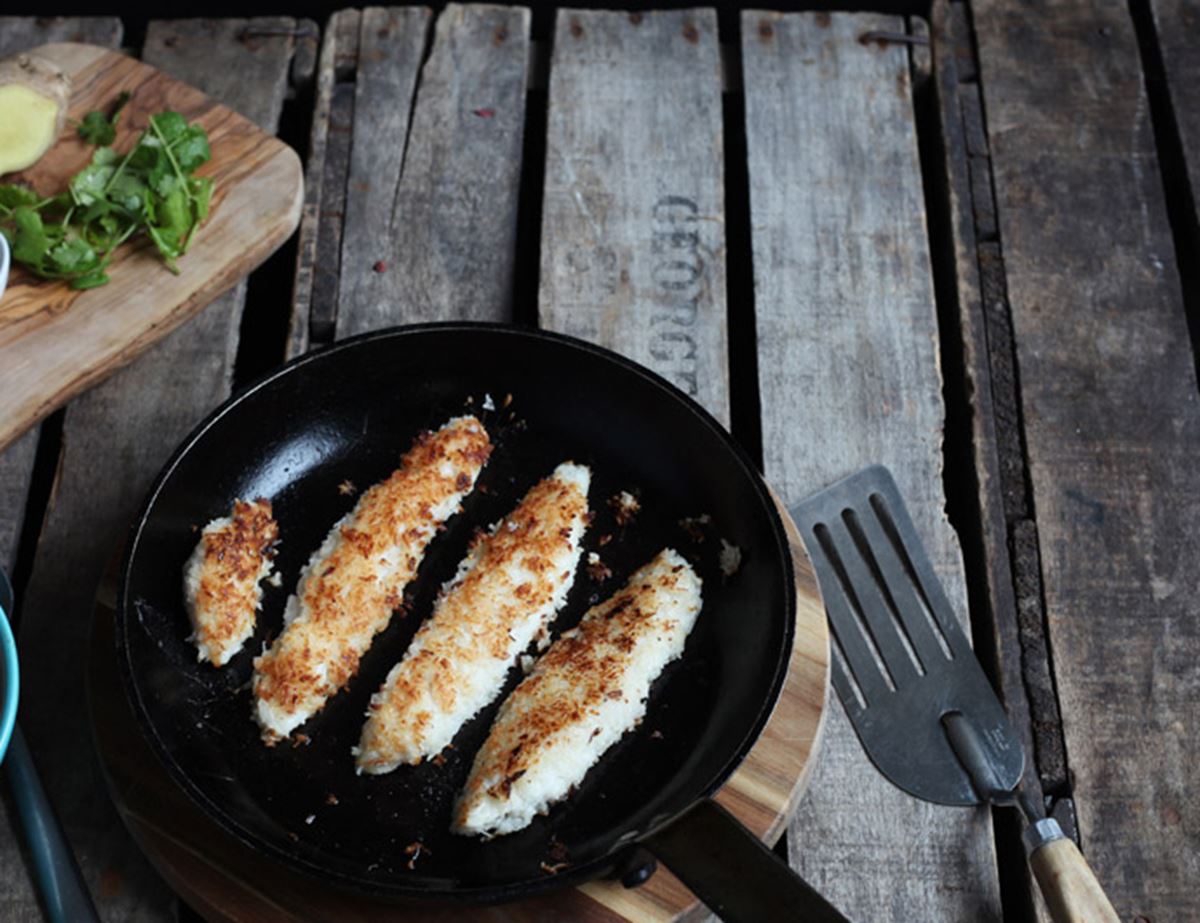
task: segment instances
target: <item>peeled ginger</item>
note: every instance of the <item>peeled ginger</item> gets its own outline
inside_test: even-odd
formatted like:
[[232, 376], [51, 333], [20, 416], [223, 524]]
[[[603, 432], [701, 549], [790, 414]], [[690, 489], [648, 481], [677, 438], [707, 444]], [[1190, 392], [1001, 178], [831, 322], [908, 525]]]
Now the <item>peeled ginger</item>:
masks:
[[54, 143], [65, 121], [70, 91], [70, 79], [55, 63], [36, 55], [24, 53], [0, 60], [0, 175], [26, 169], [38, 161]]

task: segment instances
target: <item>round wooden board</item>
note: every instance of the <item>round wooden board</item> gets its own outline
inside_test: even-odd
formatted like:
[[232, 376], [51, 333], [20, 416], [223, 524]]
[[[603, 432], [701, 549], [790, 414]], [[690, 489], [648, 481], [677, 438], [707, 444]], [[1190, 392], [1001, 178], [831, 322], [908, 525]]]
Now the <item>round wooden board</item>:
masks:
[[[450, 921], [464, 918], [462, 905], [400, 905], [333, 890], [261, 856], [219, 827], [176, 785], [140, 733], [120, 682], [114, 650], [116, 559], [97, 593], [88, 675], [90, 713], [98, 750], [118, 812], [141, 848], [170, 885], [207, 920], [279, 923], [302, 921]], [[778, 839], [808, 782], [824, 724], [828, 692], [829, 644], [825, 614], [816, 579], [793, 522], [780, 505], [791, 543], [796, 574], [797, 622], [788, 675], [774, 712], [753, 749], [715, 799], [770, 845]], [[670, 921], [702, 916], [706, 908], [662, 866], [645, 885], [629, 890], [614, 881], [599, 881], [525, 901], [471, 909], [471, 918], [499, 923], [568, 920], [578, 923], [616, 923], [620, 921]]]

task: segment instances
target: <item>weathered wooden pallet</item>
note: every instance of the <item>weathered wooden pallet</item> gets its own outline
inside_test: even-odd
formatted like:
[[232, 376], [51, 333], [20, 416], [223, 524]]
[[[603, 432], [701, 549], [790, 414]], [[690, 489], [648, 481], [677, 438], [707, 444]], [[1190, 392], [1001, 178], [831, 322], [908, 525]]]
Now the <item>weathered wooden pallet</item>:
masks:
[[[1197, 759], [1195, 598], [1197, 389], [1186, 319], [1196, 300], [1177, 280], [1194, 279], [1200, 146], [1194, 1], [1137, 0], [1166, 81], [1150, 95], [1172, 115], [1181, 169], [1170, 229], [1134, 27], [1125, 4], [936, 0], [931, 20], [932, 56], [860, 37], [867, 32], [905, 33], [905, 20], [867, 14], [745, 13], [720, 19], [710, 11], [559, 13], [545, 43], [529, 41], [530, 13], [516, 7], [376, 8], [335, 14], [324, 29], [319, 67], [314, 40], [291, 19], [150, 24], [142, 56], [272, 127], [293, 73], [314, 76], [306, 209], [299, 240], [287, 354], [373, 326], [454, 316], [539, 322], [620, 349], [678, 382], [761, 452], [767, 477], [791, 500], [870, 460], [895, 469], [952, 596], [965, 608], [970, 577], [975, 628], [1031, 754], [1028, 782], [1077, 805], [1083, 845], [1124, 918], [1186, 919], [1198, 915], [1194, 830], [1200, 808], [1185, 775]], [[80, 672], [92, 588], [139, 496], [175, 441], [228, 392], [243, 314], [243, 287], [48, 424], [42, 463], [55, 471], [49, 507], [32, 509], [22, 547], [34, 560], [21, 631], [24, 658], [45, 668], [27, 682], [23, 720], [105, 917], [169, 920], [175, 903], [117, 826], [91, 762], [77, 758], [84, 729]], [[1030, 890], [1006, 879], [1002, 905], [997, 864], [1021, 861], [1012, 823], [984, 812], [940, 810], [899, 797], [867, 764], [846, 722], [836, 715], [816, 777], [788, 836], [790, 860], [854, 919], [993, 920], [1037, 913]], [[0, 456], [0, 559], [11, 568], [23, 524], [38, 435], [32, 432]], [[64, 38], [118, 44], [118, 20], [0, 20], [0, 51]], [[0, 837], [0, 888], [15, 919], [38, 913], [13, 836]], [[968, 568], [945, 516], [945, 481], [958, 490]], [[947, 462], [943, 387], [961, 418]]]

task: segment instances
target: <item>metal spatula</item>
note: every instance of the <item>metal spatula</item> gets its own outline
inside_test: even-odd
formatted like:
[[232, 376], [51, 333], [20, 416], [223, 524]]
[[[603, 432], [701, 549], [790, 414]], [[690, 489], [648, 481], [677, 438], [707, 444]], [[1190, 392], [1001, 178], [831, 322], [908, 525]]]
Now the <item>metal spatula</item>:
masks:
[[1030, 822], [1026, 834], [1032, 867], [1056, 923], [1118, 923], [1117, 915], [1079, 851], [1038, 803], [1018, 788], [1025, 759], [1020, 742], [970, 646], [930, 562], [889, 470], [875, 465], [845, 479], [790, 509], [812, 558], [834, 635], [833, 685], [871, 761], [897, 786], [918, 798], [949, 805], [1019, 805]]

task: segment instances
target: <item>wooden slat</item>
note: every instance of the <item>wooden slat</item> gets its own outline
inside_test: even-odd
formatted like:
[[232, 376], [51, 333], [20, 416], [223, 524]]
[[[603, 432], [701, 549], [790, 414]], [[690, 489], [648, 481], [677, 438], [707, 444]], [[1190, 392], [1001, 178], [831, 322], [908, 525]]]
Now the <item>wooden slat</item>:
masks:
[[[52, 18], [0, 17], [0, 57], [51, 42], [60, 41], [79, 41], [115, 47], [121, 41], [122, 29], [120, 20], [115, 17]], [[35, 427], [7, 447], [0, 455], [0, 564], [11, 574], [26, 510], [26, 505], [40, 428]], [[16, 816], [8, 811], [9, 801], [5, 799], [5, 811], [0, 820], [0, 917], [16, 920], [37, 919], [40, 910], [27, 867], [22, 857]]]
[[[872, 29], [903, 32], [903, 20], [872, 15], [744, 13], [741, 22], [765, 474], [790, 503], [867, 464], [881, 462], [891, 467], [950, 598], [965, 617], [963, 570], [957, 540], [945, 517], [941, 449], [943, 420], [936, 320], [906, 51], [899, 47], [860, 43], [861, 34]], [[951, 920], [999, 918], [999, 901], [989, 813], [982, 809], [945, 809], [914, 800], [891, 785], [872, 767], [839, 705], [831, 707], [824, 746], [811, 786], [789, 831], [789, 855], [800, 872], [854, 920]]]
[[[404, 39], [389, 38], [390, 56], [380, 64], [372, 60], [372, 10], [364, 14], [354, 118], [354, 138], [342, 255], [342, 273], [337, 322], [338, 338], [392, 324], [449, 319], [510, 320], [518, 195], [525, 108], [525, 79], [529, 49], [529, 11], [523, 8], [449, 4], [437, 20], [430, 56], [420, 72], [420, 83], [410, 125], [402, 101], [409, 97], [424, 38], [424, 13], [406, 11]], [[393, 111], [392, 120], [380, 118], [381, 111]], [[387, 86], [379, 69], [387, 66]]]
[[[337, 22], [339, 16], [359, 14], [352, 11], [332, 14], [321, 42], [320, 51], [313, 63], [314, 79], [313, 110], [305, 168], [305, 193], [303, 209], [297, 240], [296, 264], [294, 269], [292, 302], [284, 358], [290, 359], [303, 353], [309, 348], [311, 333], [311, 318], [318, 267], [323, 206], [327, 204], [333, 209], [332, 195], [327, 198], [324, 180], [329, 142], [329, 126], [336, 76], [333, 64], [338, 36]], [[340, 190], [344, 197], [345, 175], [341, 176]]]
[[[1200, 84], [1200, 0], [1149, 0], [1163, 61], [1168, 91], [1184, 154], [1193, 207], [1200, 210], [1200, 97], [1195, 90]], [[1192, 216], [1193, 223], [1200, 222], [1199, 213]], [[1193, 277], [1197, 274], [1194, 265], [1191, 269]]]
[[[334, 14], [327, 24], [317, 68], [317, 88], [310, 142], [307, 192], [319, 202], [319, 212], [302, 227], [288, 348], [289, 358], [316, 343], [327, 343], [333, 340], [336, 322], [341, 269], [342, 241], [350, 163], [355, 97], [354, 73], [357, 63], [362, 14], [357, 10], [344, 10]], [[304, 286], [306, 263], [311, 259], [311, 291]]]
[[336, 320], [339, 337], [370, 328], [376, 311], [391, 307], [383, 300], [392, 294], [387, 273], [374, 271], [378, 263], [386, 270], [388, 260], [396, 260], [396, 240], [393, 230], [393, 206], [401, 178], [411, 107], [430, 19], [428, 8], [367, 8], [361, 13], [348, 185], [346, 193]]
[[562, 10], [557, 17], [550, 77], [539, 302], [542, 325], [611, 347], [664, 375], [729, 425], [721, 82], [716, 17], [713, 10], [627, 13]]
[[974, 5], [1002, 244], [1018, 354], [1026, 447], [1032, 476], [1051, 646], [1083, 848], [1123, 919], [1184, 920], [1200, 917], [1200, 857], [1195, 838], [1200, 806], [1193, 779], [1200, 759], [1200, 726], [1195, 665], [1200, 656], [1200, 625], [1195, 616], [1200, 554], [1200, 403], [1134, 30], [1124, 5], [1076, 0], [1051, 4], [990, 0]]
[[[1029, 586], [1028, 548], [1036, 548], [1036, 535], [1027, 501], [1012, 342], [1001, 262], [980, 257], [995, 245], [990, 162], [977, 84], [961, 82], [974, 74], [969, 28], [958, 3], [938, 0], [932, 8], [932, 30], [937, 40], [933, 75], [938, 104], [945, 204], [948, 210], [954, 292], [962, 343], [962, 379], [947, 381], [947, 390], [961, 390], [970, 406], [971, 485], [980, 523], [977, 599], [984, 606], [985, 617], [974, 622], [989, 626], [999, 694], [1027, 755], [1021, 785], [1038, 804], [1043, 795], [1041, 770], [1047, 762], [1053, 781], [1058, 781], [1061, 750], [1061, 727], [1050, 675], [1041, 608], [1040, 583]], [[1049, 915], [1024, 857], [1020, 820], [1014, 812], [996, 819], [998, 863], [1020, 870], [1009, 878], [1023, 885], [1005, 896], [1007, 913], [1031, 915], [1040, 923], [1049, 923]], [[972, 61], [966, 75], [960, 68]]]
[[[39, 668], [25, 671], [22, 721], [48, 790], [62, 818], [103, 916], [108, 919], [161, 920], [169, 916], [174, 899], [140, 854], [116, 818], [91, 754], [83, 685], [83, 667], [93, 590], [150, 480], [179, 439], [228, 392], [244, 290], [241, 285], [112, 378], [75, 401], [66, 410], [59, 474], [39, 545], [21, 627], [22, 660]], [[197, 86], [273, 131], [281, 108], [292, 51], [291, 19], [156, 22], [147, 29], [145, 60]]]

